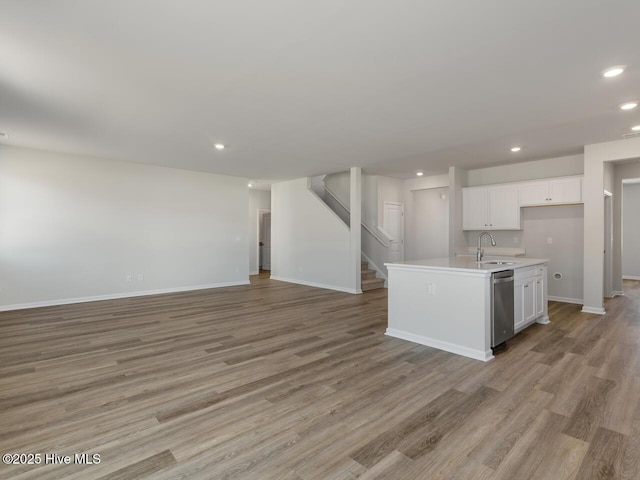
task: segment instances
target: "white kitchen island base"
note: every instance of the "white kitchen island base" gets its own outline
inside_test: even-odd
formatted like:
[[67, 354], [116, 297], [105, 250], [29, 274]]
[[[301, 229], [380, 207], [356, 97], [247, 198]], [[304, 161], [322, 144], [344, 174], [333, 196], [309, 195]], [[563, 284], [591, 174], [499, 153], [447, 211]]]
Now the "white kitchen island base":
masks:
[[[494, 271], [528, 268], [534, 265], [543, 265], [547, 260], [535, 259], [519, 259], [508, 267], [479, 264], [473, 259], [453, 257], [445, 259], [434, 259], [422, 261], [388, 264], [388, 303], [389, 307], [387, 335], [482, 361], [494, 359], [491, 344], [491, 275]], [[533, 321], [548, 323], [545, 297], [544, 307]]]
[[478, 360], [488, 361], [494, 358], [491, 348], [490, 350], [484, 352], [466, 347], [462, 345], [447, 342], [432, 338], [414, 334], [408, 332], [387, 328], [385, 334], [392, 337], [435, 348], [441, 350]]

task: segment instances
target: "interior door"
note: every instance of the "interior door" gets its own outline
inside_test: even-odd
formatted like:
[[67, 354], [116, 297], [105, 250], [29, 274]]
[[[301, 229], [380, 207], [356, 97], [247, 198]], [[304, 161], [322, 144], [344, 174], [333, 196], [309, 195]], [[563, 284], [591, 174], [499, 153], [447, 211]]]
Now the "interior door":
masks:
[[389, 247], [389, 262], [396, 262], [403, 261], [404, 247], [404, 221], [403, 204], [392, 202], [384, 202], [383, 219], [383, 227], [393, 238]]
[[262, 217], [262, 230], [261, 234], [262, 242], [261, 250], [262, 256], [262, 270], [271, 270], [271, 213], [264, 213]]

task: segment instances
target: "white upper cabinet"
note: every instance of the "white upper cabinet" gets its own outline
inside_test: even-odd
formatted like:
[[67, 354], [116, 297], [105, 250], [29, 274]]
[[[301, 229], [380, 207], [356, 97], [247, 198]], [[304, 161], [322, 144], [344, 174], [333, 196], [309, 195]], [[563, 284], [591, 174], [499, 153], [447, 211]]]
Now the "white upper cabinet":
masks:
[[521, 230], [521, 215], [518, 200], [518, 190], [516, 185], [504, 185], [502, 186], [494, 186], [488, 187], [488, 196], [489, 224], [488, 228], [495, 230]]
[[463, 230], [521, 230], [521, 218], [518, 200], [518, 190], [517, 185], [496, 185], [498, 186], [469, 187], [463, 189]]
[[488, 226], [488, 199], [486, 187], [472, 187], [463, 189], [463, 230], [485, 230]]
[[562, 204], [582, 203], [582, 176], [575, 176], [573, 177], [565, 177], [546, 180], [527, 182], [519, 184], [519, 194], [520, 206], [532, 206]]
[[528, 205], [539, 205], [548, 203], [549, 195], [549, 181], [537, 181], [533, 182], [528, 182], [519, 185], [519, 200], [521, 206]]
[[525, 182], [463, 188], [463, 230], [521, 230], [521, 216], [520, 207], [529, 206], [572, 204], [582, 203], [582, 176], [570, 176]]

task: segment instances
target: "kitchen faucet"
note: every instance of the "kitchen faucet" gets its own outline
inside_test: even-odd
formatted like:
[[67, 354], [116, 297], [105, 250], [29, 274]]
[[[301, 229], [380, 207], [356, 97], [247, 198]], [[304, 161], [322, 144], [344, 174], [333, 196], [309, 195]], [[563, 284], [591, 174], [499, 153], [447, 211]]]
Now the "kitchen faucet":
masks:
[[480, 233], [477, 240], [477, 244], [476, 261], [478, 262], [482, 261], [482, 260], [484, 253], [484, 249], [481, 248], [481, 244], [482, 238], [486, 235], [490, 236], [491, 244], [492, 246], [496, 246], [496, 242], [492, 234], [488, 232], [484, 232]]

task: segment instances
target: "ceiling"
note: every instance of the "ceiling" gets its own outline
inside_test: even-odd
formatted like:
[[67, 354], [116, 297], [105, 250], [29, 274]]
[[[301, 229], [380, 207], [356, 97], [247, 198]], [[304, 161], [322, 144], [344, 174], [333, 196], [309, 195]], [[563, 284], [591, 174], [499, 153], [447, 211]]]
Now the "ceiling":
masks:
[[[640, 120], [640, 111], [621, 112], [617, 105], [640, 97], [640, 3], [636, 0], [492, 0], [488, 1], [434, 0], [333, 0], [311, 1], [289, 0], [91, 0], [0, 0], [0, 131], [10, 134], [2, 143], [260, 179], [283, 179], [334, 172], [360, 165], [369, 173], [408, 178], [419, 169], [431, 174], [445, 171], [449, 165], [474, 168], [580, 153], [584, 145], [618, 139]], [[622, 76], [606, 80], [599, 74], [604, 68], [620, 64], [629, 66]], [[228, 145], [222, 152], [211, 148], [216, 141]], [[517, 155], [508, 150], [515, 143], [524, 147]]]

